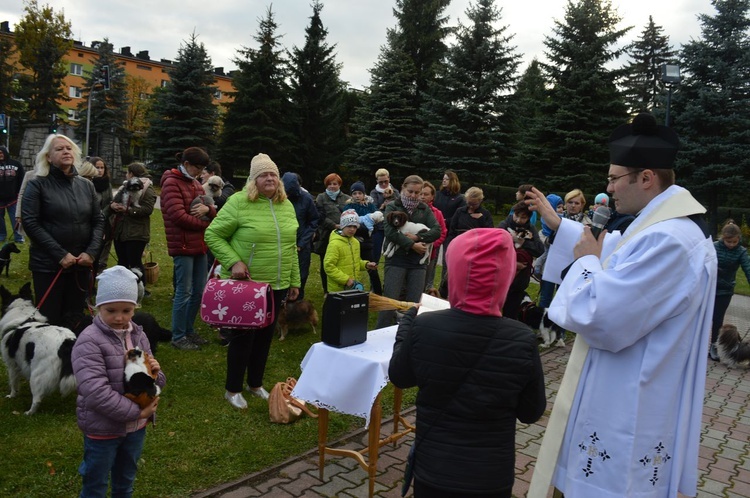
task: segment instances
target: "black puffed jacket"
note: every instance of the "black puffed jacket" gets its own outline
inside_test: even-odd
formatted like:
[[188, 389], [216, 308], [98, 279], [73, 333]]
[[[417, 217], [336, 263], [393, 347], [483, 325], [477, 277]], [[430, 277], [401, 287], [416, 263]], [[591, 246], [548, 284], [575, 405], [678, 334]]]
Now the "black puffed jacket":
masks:
[[69, 176], [64, 174], [59, 168], [51, 166], [48, 176], [37, 176], [29, 181], [23, 194], [22, 215], [23, 228], [31, 241], [29, 263], [29, 269], [33, 272], [57, 272], [60, 267], [59, 263], [67, 253], [77, 256], [85, 252], [95, 260], [102, 244], [104, 225], [104, 220], [93, 183], [79, 176], [75, 171]]
[[407, 313], [400, 323], [389, 368], [390, 381], [401, 389], [418, 385], [414, 476], [433, 487], [458, 494], [484, 493], [510, 496], [514, 480], [516, 418], [524, 423], [532, 423], [540, 418], [546, 407], [544, 379], [536, 338], [528, 327], [514, 320], [497, 316], [482, 316], [453, 308], [416, 315], [414, 309]]

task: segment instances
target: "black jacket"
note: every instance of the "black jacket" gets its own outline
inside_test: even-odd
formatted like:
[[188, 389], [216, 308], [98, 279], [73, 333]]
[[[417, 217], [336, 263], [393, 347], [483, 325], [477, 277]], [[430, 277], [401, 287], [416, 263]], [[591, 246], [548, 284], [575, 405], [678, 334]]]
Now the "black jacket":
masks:
[[31, 242], [29, 262], [29, 269], [33, 272], [57, 272], [60, 267], [59, 263], [67, 253], [77, 256], [85, 252], [95, 259], [101, 249], [104, 226], [104, 220], [93, 183], [77, 175], [66, 176], [59, 168], [51, 167], [48, 176], [37, 176], [28, 182], [23, 196], [22, 211], [22, 219], [23, 227]]
[[417, 317], [413, 309], [407, 313], [400, 323], [389, 368], [390, 381], [401, 389], [418, 385], [417, 406], [417, 424], [414, 473], [416, 478], [434, 487], [459, 494], [484, 493], [510, 494], [514, 480], [516, 418], [524, 423], [532, 423], [539, 419], [546, 407], [544, 379], [536, 338], [528, 327], [514, 320], [496, 316], [483, 316], [455, 309], [425, 313]]

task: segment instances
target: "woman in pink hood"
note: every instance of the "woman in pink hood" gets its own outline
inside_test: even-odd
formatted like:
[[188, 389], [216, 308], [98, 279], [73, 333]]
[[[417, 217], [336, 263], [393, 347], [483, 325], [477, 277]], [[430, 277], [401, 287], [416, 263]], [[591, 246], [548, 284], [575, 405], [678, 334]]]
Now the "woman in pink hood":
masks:
[[501, 311], [516, 269], [516, 255], [510, 233], [493, 228], [477, 228], [456, 237], [449, 247], [446, 255], [452, 276], [449, 282], [450, 309], [416, 315], [416, 308], [407, 312], [399, 326], [389, 369], [390, 381], [399, 388], [418, 386], [416, 438], [410, 456], [415, 498], [470, 495], [474, 497], [510, 497], [513, 488], [516, 419], [524, 423], [532, 423], [540, 418], [546, 407], [543, 373], [536, 339], [531, 329], [519, 322], [503, 317]]

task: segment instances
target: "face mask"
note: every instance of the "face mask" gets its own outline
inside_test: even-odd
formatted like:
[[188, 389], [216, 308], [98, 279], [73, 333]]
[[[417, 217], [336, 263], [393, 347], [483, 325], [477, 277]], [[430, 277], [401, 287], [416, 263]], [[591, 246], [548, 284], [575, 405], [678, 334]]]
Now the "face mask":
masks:
[[417, 199], [409, 198], [406, 194], [402, 193], [400, 197], [401, 202], [406, 209], [409, 213], [413, 212], [418, 205], [420, 201]]

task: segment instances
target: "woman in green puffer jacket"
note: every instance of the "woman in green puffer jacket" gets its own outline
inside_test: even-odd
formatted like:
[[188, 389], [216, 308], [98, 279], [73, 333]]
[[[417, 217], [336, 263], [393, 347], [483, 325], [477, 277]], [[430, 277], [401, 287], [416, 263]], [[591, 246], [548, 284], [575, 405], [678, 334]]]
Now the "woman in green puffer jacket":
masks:
[[[229, 198], [205, 233], [205, 241], [217, 260], [222, 266], [221, 277], [237, 279], [251, 278], [255, 281], [270, 284], [273, 290], [275, 312], [273, 317], [277, 317], [283, 299], [295, 300], [298, 296], [300, 283], [299, 265], [296, 250], [296, 235], [298, 224], [294, 208], [286, 196], [276, 164], [265, 154], [259, 154], [252, 159], [249, 177], [245, 189]], [[268, 399], [268, 393], [263, 387], [263, 376], [276, 323], [276, 319], [266, 328], [249, 331], [233, 331], [227, 353], [226, 398], [233, 407], [247, 409], [247, 403], [242, 394], [245, 375], [247, 379], [246, 388], [250, 393], [263, 399]]]

